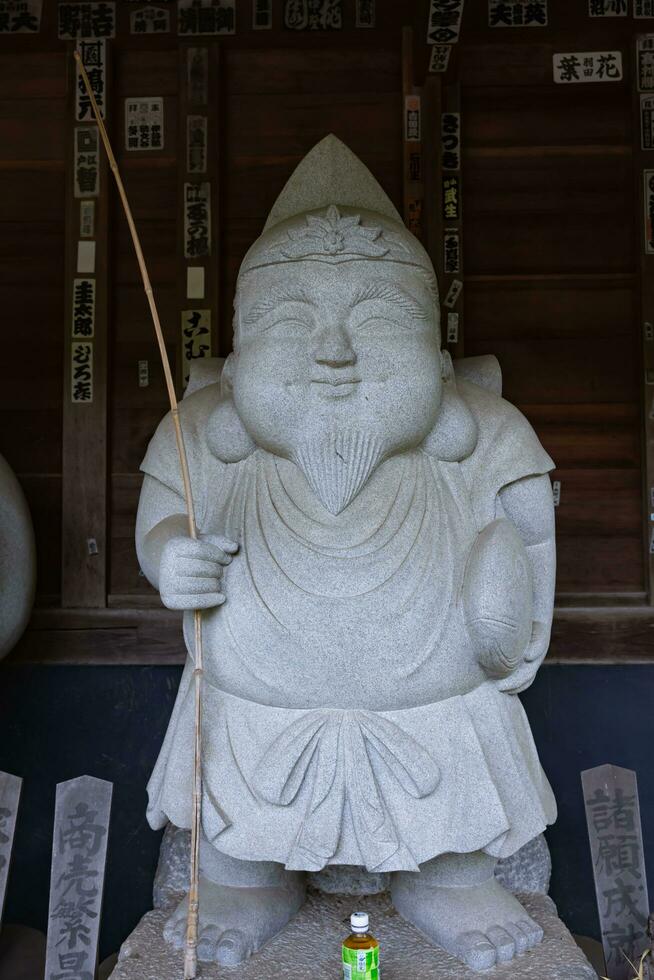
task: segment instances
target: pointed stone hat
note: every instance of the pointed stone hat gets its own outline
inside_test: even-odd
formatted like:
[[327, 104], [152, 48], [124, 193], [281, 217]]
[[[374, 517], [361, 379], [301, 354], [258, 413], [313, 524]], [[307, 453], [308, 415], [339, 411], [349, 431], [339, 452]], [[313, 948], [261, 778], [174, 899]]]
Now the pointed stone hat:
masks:
[[370, 171], [343, 142], [332, 134], [322, 140], [304, 157], [287, 182], [272, 208], [261, 235], [246, 254], [239, 275], [264, 267], [290, 261], [308, 260], [337, 264], [348, 261], [367, 260], [393, 261], [423, 269], [435, 286], [435, 277], [431, 260], [422, 245], [406, 228], [397, 210]]

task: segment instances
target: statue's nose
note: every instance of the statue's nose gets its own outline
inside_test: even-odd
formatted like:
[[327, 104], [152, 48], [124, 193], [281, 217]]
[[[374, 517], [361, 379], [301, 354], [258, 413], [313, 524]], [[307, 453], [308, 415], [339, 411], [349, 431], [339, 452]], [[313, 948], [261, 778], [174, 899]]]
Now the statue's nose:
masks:
[[320, 328], [314, 340], [314, 358], [317, 363], [331, 367], [338, 367], [356, 364], [356, 355], [346, 331], [342, 326], [332, 324]]

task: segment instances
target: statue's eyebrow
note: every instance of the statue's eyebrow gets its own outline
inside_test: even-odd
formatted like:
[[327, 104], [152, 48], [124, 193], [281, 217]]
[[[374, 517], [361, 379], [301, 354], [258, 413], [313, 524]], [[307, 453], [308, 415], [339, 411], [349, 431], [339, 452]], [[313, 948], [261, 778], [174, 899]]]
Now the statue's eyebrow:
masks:
[[245, 325], [251, 325], [267, 314], [274, 311], [279, 304], [286, 302], [312, 303], [311, 299], [304, 287], [279, 284], [271, 288], [264, 299], [257, 302], [248, 312], [244, 320]]
[[352, 306], [368, 300], [381, 300], [391, 303], [404, 312], [417, 319], [429, 319], [430, 313], [402, 288], [383, 279], [369, 281], [358, 287], [352, 299]]

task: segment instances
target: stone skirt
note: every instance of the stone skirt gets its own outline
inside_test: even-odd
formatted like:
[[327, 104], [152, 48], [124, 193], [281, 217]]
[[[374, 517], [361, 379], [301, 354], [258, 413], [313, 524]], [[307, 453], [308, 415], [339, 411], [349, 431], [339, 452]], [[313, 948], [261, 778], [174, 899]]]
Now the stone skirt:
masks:
[[[360, 865], [371, 871], [417, 870], [420, 864], [445, 852], [465, 853], [480, 850], [499, 858], [508, 857], [556, 819], [556, 804], [548, 782], [542, 770], [525, 713], [517, 696], [501, 693], [490, 680], [469, 693], [409, 709], [382, 711], [365, 709], [286, 709], [243, 700], [203, 681], [203, 777], [202, 822], [204, 834], [218, 850], [238, 859], [279, 862], [289, 869], [316, 871], [328, 864]], [[164, 744], [148, 787], [150, 825], [158, 829], [168, 820], [180, 828], [191, 826], [194, 702], [191, 666], [187, 665]]]

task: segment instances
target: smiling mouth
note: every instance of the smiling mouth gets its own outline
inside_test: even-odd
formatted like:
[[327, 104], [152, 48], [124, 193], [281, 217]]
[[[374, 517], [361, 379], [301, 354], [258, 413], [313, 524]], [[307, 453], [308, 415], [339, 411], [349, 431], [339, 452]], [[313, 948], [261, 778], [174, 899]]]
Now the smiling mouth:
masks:
[[361, 379], [357, 378], [339, 378], [335, 379], [313, 378], [311, 383], [318, 384], [323, 384], [335, 387], [347, 385], [350, 386], [360, 383]]
[[331, 399], [336, 398], [343, 398], [354, 392], [361, 379], [359, 378], [336, 378], [332, 379], [320, 378], [312, 378], [310, 382], [314, 385], [319, 385], [322, 390], [320, 392], [322, 397]]

